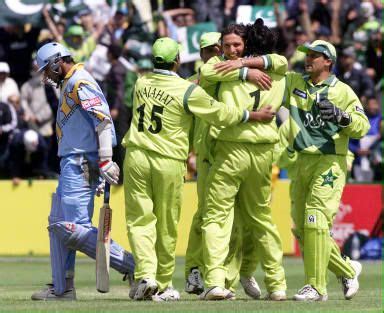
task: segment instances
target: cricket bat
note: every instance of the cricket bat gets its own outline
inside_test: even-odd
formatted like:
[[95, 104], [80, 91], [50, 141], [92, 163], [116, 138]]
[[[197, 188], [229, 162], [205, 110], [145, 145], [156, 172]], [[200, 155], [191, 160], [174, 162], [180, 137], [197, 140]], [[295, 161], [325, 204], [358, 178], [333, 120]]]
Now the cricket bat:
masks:
[[110, 184], [106, 182], [105, 184], [104, 197], [104, 201], [103, 205], [100, 210], [98, 229], [96, 249], [96, 288], [98, 292], [105, 293], [109, 292], [109, 279], [110, 257], [110, 246], [111, 232], [112, 210], [109, 205], [110, 193]]

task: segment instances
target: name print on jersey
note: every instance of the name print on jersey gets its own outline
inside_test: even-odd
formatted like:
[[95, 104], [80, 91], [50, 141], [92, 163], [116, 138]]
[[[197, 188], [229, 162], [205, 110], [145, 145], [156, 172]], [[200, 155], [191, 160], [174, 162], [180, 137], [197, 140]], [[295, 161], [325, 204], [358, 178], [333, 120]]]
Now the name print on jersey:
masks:
[[145, 87], [140, 89], [136, 90], [136, 95], [139, 99], [139, 97], [144, 98], [144, 97], [148, 98], [152, 98], [162, 103], [167, 106], [167, 105], [171, 104], [174, 99], [174, 98], [160, 89], [149, 87], [150, 88]]

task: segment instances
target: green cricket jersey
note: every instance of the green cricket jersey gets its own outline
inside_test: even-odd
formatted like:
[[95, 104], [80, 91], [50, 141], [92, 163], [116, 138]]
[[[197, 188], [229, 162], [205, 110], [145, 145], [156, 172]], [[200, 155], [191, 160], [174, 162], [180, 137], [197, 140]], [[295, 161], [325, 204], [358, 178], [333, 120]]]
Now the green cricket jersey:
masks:
[[[299, 152], [313, 154], [334, 154], [347, 155], [349, 138], [360, 138], [366, 134], [369, 129], [369, 123], [359, 99], [350, 87], [337, 79], [334, 75], [330, 75], [326, 80], [315, 85], [310, 80], [309, 76], [297, 73], [286, 73], [287, 83], [284, 105], [290, 110], [290, 147]], [[343, 128], [331, 122], [325, 122], [321, 119], [319, 109], [317, 103], [323, 99], [327, 99], [340, 109], [350, 114], [353, 122], [348, 126]]]
[[133, 117], [131, 128], [125, 136], [123, 140], [124, 147], [135, 146], [148, 150], [153, 151], [168, 157], [181, 160], [186, 160], [188, 155], [189, 142], [188, 135], [192, 125], [193, 115], [207, 121], [211, 124], [224, 126], [237, 124], [244, 120], [247, 115], [245, 110], [231, 106], [227, 106], [218, 102], [207, 94], [201, 87], [179, 77], [176, 73], [169, 71], [155, 69], [154, 72], [146, 74], [139, 78], [136, 83], [134, 92]]
[[[274, 111], [278, 110], [282, 103], [285, 87], [285, 74], [287, 70], [288, 63], [285, 57], [275, 54], [270, 54], [263, 60], [267, 60], [266, 72], [272, 79], [272, 86], [270, 90], [261, 90], [252, 83], [242, 80], [231, 81], [229, 80], [221, 80], [218, 74], [214, 75], [214, 71], [213, 65], [223, 60], [217, 57], [211, 59], [202, 68], [202, 86], [216, 83], [215, 92], [219, 101], [224, 103], [228, 106], [233, 106], [239, 109], [251, 110], [255, 111], [267, 105], [271, 105]], [[218, 140], [237, 142], [258, 143], [276, 143], [278, 140], [277, 128], [274, 118], [270, 123], [257, 123], [237, 125], [236, 127], [231, 126], [224, 129], [221, 127], [211, 127], [210, 131], [210, 135]]]

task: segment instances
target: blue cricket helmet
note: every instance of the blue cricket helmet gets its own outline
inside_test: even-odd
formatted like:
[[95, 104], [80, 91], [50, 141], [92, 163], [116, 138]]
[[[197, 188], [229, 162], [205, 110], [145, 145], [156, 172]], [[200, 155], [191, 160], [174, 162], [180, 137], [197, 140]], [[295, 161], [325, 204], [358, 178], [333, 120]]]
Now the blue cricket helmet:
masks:
[[52, 43], [48, 43], [43, 46], [37, 51], [36, 60], [38, 68], [38, 72], [40, 72], [50, 63], [57, 63], [58, 58], [61, 58], [67, 56], [71, 56], [71, 54], [68, 49], [61, 44], [60, 44], [56, 42], [50, 42]]

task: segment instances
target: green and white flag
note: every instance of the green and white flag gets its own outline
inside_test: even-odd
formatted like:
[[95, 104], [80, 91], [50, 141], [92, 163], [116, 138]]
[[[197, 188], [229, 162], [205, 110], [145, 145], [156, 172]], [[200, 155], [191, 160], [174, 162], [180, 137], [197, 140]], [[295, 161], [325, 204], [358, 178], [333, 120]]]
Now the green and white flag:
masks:
[[42, 20], [42, 16], [41, 12], [44, 5], [49, 0], [2, 0], [0, 3], [0, 26], [11, 25], [23, 25], [27, 23], [31, 23], [33, 25], [37, 25], [41, 24]]
[[200, 51], [199, 43], [201, 35], [206, 32], [213, 32], [217, 30], [216, 25], [212, 22], [207, 22], [205, 23], [198, 23], [192, 26], [186, 27], [180, 27], [178, 30], [178, 35], [179, 43], [184, 47], [180, 54], [181, 63], [185, 63], [197, 60], [200, 58], [199, 50]]
[[29, 23], [35, 26], [44, 26], [44, 20], [42, 16], [42, 9], [45, 3], [52, 3], [51, 12], [58, 13], [59, 15], [63, 15], [69, 18], [77, 14], [79, 10], [85, 8], [87, 3], [95, 5], [101, 0], [64, 0], [64, 2], [57, 3], [55, 0], [0, 0], [0, 26], [11, 25], [23, 25]]
[[[264, 6], [254, 5], [255, 6], [247, 5], [240, 5], [237, 10], [236, 22], [245, 24], [249, 23], [253, 23], [257, 18], [261, 18], [264, 20], [264, 24], [269, 27], [272, 28], [277, 26], [277, 24], [273, 6], [267, 6], [269, 5]], [[279, 5], [279, 10], [280, 12], [284, 11], [284, 6]]]

